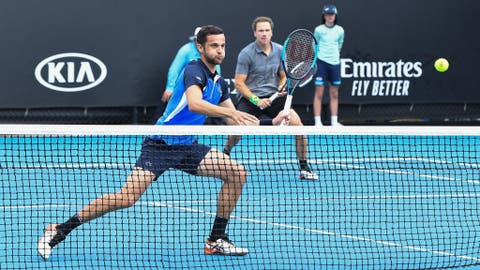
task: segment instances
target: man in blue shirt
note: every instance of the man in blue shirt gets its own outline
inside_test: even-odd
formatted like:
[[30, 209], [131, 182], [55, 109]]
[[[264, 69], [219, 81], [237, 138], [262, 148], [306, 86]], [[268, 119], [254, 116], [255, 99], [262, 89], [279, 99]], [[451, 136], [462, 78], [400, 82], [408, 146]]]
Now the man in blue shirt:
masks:
[[[143, 143], [141, 154], [125, 184], [119, 192], [103, 195], [91, 202], [64, 223], [48, 225], [38, 243], [38, 252], [45, 259], [49, 258], [54, 247], [64, 240], [69, 233], [80, 225], [102, 216], [107, 213], [134, 205], [150, 185], [154, 181], [168, 169], [173, 168], [195, 175], [220, 178], [223, 184], [217, 198], [217, 212], [210, 235], [207, 239], [204, 249], [205, 254], [244, 255], [248, 253], [248, 249], [235, 246], [229, 239], [225, 232], [231, 214], [234, 209], [246, 180], [247, 174], [244, 167], [223, 153], [208, 146], [197, 143], [192, 136], [170, 136], [160, 135], [147, 137]], [[198, 34], [197, 47], [200, 53], [200, 59], [189, 63], [177, 84], [175, 90], [163, 116], [157, 121], [157, 125], [202, 125], [207, 116], [223, 117], [228, 124], [240, 125], [279, 124], [284, 120], [289, 121], [289, 116], [280, 113], [273, 119], [260, 121], [252, 115], [236, 110], [229, 96], [225, 81], [215, 72], [215, 66], [220, 64], [225, 56], [225, 37], [222, 29], [209, 25], [201, 28]]]

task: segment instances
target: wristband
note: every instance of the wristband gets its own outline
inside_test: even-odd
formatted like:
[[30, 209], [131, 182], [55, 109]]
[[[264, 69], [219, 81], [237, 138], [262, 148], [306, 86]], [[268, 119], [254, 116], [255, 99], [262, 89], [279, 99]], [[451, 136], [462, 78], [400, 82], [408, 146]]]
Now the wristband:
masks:
[[249, 99], [249, 100], [252, 104], [257, 105], [259, 101], [260, 100], [258, 96], [254, 95], [252, 95]]
[[260, 119], [259, 125], [263, 126], [264, 125], [271, 125], [269, 126], [273, 125], [273, 119]]

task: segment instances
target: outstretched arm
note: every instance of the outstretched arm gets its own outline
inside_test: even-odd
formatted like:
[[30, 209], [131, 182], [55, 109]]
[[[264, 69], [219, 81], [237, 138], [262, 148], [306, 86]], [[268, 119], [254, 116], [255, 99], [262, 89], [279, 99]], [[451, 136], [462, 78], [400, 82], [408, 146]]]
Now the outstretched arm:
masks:
[[210, 103], [202, 99], [202, 92], [201, 88], [197, 85], [191, 85], [186, 91], [188, 106], [190, 111], [210, 117], [221, 117], [225, 119], [228, 124], [237, 125], [255, 125], [258, 123], [258, 119], [254, 116], [240, 111], [237, 111], [233, 105], [230, 99], [224, 101], [218, 106]]

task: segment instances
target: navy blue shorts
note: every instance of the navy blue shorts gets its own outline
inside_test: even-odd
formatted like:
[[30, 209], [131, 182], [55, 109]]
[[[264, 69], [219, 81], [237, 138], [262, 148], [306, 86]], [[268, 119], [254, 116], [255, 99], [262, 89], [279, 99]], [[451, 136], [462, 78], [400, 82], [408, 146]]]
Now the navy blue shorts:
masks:
[[336, 65], [332, 65], [325, 62], [321, 60], [317, 59], [317, 72], [315, 76], [315, 86], [324, 86], [326, 81], [329, 81], [332, 85], [337, 86], [341, 85], [341, 69], [340, 64]]
[[142, 144], [141, 154], [137, 160], [135, 166], [153, 172], [157, 177], [170, 168], [174, 168], [193, 175], [197, 175], [197, 168], [206, 155], [211, 149], [211, 147], [201, 144], [196, 143], [187, 145], [179, 145], [181, 144], [169, 145], [161, 140], [152, 140], [151, 138], [147, 137]]

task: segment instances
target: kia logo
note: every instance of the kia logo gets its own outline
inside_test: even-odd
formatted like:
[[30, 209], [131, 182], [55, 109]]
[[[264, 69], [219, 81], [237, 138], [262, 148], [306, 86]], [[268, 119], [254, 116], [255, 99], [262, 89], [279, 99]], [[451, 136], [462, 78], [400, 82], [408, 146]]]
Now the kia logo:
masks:
[[56, 91], [67, 92], [76, 92], [90, 89], [100, 84], [107, 77], [107, 69], [105, 64], [101, 61], [93, 56], [81, 53], [61, 53], [49, 57], [40, 62], [35, 69], [35, 76], [39, 83], [48, 88]]

